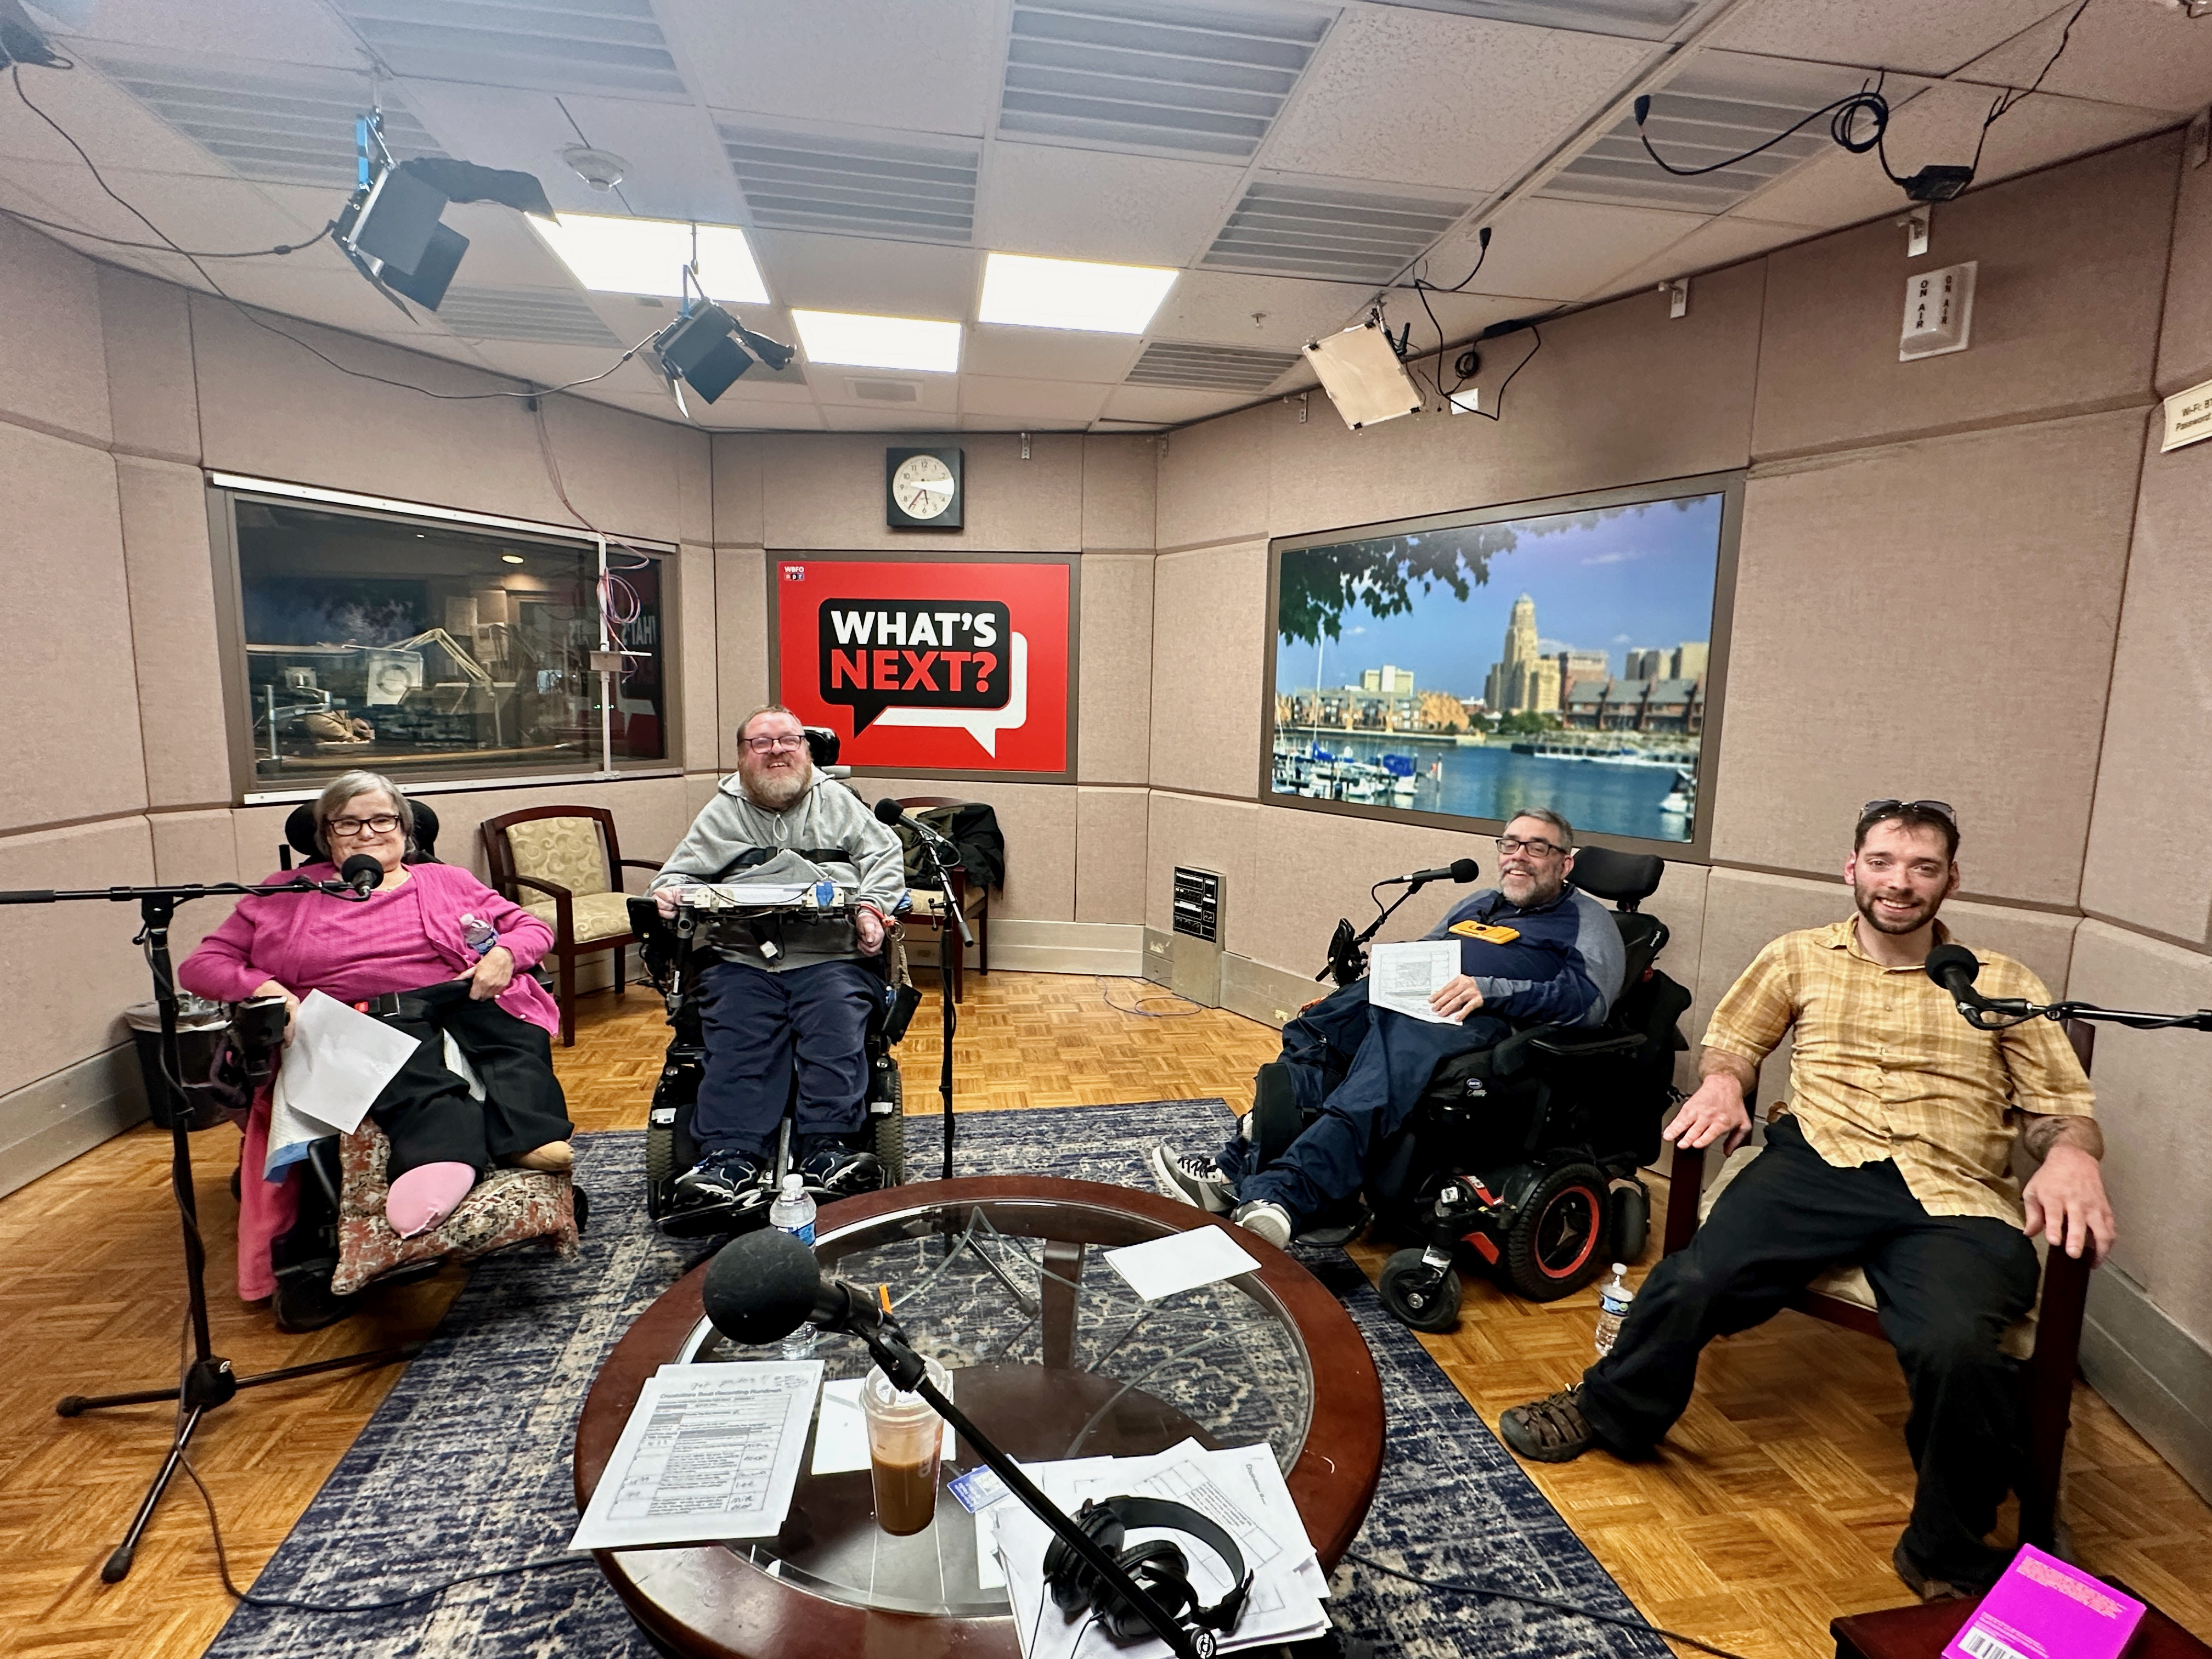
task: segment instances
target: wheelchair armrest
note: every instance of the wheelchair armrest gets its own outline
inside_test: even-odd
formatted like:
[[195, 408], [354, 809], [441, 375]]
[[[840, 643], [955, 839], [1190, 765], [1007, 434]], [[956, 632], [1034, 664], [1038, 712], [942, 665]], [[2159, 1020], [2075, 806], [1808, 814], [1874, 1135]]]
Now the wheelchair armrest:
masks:
[[1632, 1052], [1644, 1047], [1649, 1039], [1640, 1032], [1618, 1033], [1577, 1042], [1566, 1034], [1565, 1028], [1553, 1026], [1530, 1034], [1530, 1046], [1550, 1055], [1569, 1058], [1591, 1057]]
[[1500, 1078], [1511, 1076], [1528, 1065], [1529, 1052], [1533, 1048], [1552, 1052], [1546, 1045], [1545, 1040], [1560, 1032], [1565, 1028], [1547, 1024], [1514, 1032], [1492, 1048], [1489, 1054], [1489, 1072], [1491, 1076]]

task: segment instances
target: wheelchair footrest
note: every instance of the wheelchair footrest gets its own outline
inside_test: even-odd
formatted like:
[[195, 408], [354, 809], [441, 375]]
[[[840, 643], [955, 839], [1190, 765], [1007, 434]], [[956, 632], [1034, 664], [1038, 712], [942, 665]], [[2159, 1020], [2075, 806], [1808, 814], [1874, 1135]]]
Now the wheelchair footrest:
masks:
[[772, 1196], [763, 1189], [733, 1200], [677, 1209], [659, 1218], [657, 1224], [665, 1237], [681, 1240], [749, 1232], [766, 1224]]

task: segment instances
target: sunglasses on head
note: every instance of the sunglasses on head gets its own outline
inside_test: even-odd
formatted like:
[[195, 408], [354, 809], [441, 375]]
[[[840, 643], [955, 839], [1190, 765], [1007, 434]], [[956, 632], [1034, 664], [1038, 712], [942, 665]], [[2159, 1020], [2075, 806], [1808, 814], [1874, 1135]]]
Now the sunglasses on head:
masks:
[[1958, 826], [1955, 809], [1948, 802], [1927, 799], [1907, 801], [1896, 799], [1881, 799], [1867, 802], [1861, 809], [1861, 822], [1899, 811], [1912, 811], [1930, 813], [1941, 817], [1956, 830]]

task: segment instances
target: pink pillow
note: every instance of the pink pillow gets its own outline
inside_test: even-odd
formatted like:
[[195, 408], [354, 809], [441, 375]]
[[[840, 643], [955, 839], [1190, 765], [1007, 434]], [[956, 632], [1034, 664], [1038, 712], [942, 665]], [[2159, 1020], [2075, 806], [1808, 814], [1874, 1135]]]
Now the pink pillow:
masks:
[[341, 1137], [340, 1211], [337, 1228], [339, 1260], [331, 1286], [334, 1294], [349, 1295], [399, 1267], [448, 1258], [466, 1260], [538, 1237], [559, 1255], [573, 1256], [579, 1248], [570, 1176], [501, 1168], [484, 1176], [446, 1219], [424, 1233], [402, 1240], [387, 1222], [384, 1209], [390, 1141], [373, 1120], [364, 1118], [357, 1132]]

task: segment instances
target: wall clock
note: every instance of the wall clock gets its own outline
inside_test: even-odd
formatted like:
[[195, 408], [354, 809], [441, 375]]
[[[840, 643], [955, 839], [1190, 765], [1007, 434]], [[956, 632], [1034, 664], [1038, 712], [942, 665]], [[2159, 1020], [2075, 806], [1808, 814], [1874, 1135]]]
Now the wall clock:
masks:
[[885, 453], [886, 479], [886, 521], [893, 528], [960, 529], [963, 526], [964, 500], [962, 449], [887, 447]]

